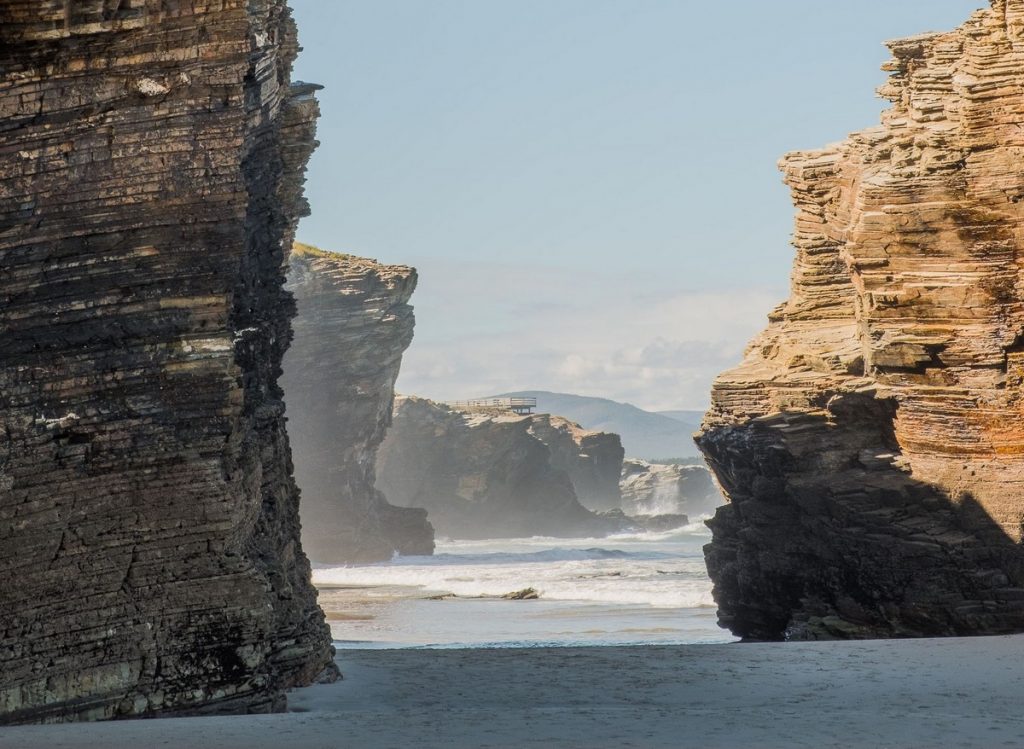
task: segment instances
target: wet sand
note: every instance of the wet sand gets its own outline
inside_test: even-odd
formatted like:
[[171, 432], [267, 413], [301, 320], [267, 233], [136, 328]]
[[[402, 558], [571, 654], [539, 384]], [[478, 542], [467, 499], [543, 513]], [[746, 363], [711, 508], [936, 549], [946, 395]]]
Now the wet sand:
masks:
[[293, 712], [275, 715], [159, 720], [0, 729], [2, 749], [196, 748], [251, 749], [290, 747], [305, 749], [442, 748], [485, 747], [489, 749], [635, 747], [642, 749], [693, 747], [1017, 747], [1024, 745], [1024, 721], [1019, 702], [1024, 690], [1024, 636], [1014, 637], [879, 642], [461, 650], [347, 650], [338, 655], [346, 680], [293, 692], [288, 703]]

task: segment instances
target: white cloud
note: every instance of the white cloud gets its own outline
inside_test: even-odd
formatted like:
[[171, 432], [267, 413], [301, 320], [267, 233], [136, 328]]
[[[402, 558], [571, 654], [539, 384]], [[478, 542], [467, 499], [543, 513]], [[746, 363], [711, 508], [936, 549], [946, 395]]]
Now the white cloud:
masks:
[[420, 262], [421, 286], [413, 300], [417, 310], [416, 338], [406, 355], [398, 387], [401, 392], [441, 399], [455, 399], [523, 389], [542, 389], [613, 398], [651, 409], [700, 408], [706, 405], [711, 382], [718, 372], [738, 362], [749, 339], [766, 325], [768, 312], [785, 296], [781, 290], [750, 289], [690, 291], [672, 288], [671, 279], [660, 278], [655, 269], [633, 269], [614, 275], [560, 268], [524, 269], [516, 266], [484, 263], [454, 267], [438, 263]]

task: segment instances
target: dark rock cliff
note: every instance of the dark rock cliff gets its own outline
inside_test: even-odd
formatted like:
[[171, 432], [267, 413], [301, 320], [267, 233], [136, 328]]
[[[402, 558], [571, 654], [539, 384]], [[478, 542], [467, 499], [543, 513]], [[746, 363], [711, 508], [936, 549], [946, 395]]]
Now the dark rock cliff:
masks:
[[964, 635], [1024, 631], [1024, 561], [1020, 544], [1024, 502], [1024, 345], [1024, 294], [1020, 283], [1024, 184], [1021, 159], [1024, 139], [1024, 0], [995, 0], [958, 30], [891, 42], [890, 81], [880, 92], [893, 103], [880, 125], [823, 150], [788, 155], [782, 165], [797, 207], [792, 297], [771, 315], [768, 328], [751, 344], [742, 365], [718, 377], [699, 443], [730, 500], [711, 522], [714, 538], [706, 553], [722, 624], [744, 638], [795, 638]]
[[413, 269], [296, 245], [291, 257], [287, 288], [294, 294], [298, 308], [293, 342], [286, 356], [282, 381], [288, 408], [288, 429], [293, 448], [296, 480], [302, 491], [303, 544], [314, 561], [329, 563], [379, 561], [391, 558], [393, 554], [421, 555], [433, 553], [433, 533], [425, 510], [392, 506], [375, 486], [376, 451], [391, 421], [394, 388], [403, 353], [412, 340], [414, 323], [413, 309], [408, 303], [418, 280]]
[[283, 0], [204, 3], [169, 0], [93, 3], [6, 0], [0, 11], [0, 465], [0, 722], [49, 721], [182, 713], [266, 711], [283, 706], [283, 689], [309, 682], [331, 665], [332, 649], [302, 548], [278, 375], [295, 307], [283, 288], [285, 255], [298, 217], [307, 209], [301, 195], [303, 167], [315, 144], [312, 87], [290, 83], [290, 67], [297, 50], [294, 24]]

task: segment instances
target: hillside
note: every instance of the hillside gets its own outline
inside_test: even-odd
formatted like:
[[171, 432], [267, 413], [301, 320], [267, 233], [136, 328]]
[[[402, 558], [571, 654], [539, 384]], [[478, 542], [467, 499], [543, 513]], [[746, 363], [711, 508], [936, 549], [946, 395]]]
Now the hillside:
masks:
[[568, 418], [587, 429], [612, 432], [620, 435], [627, 456], [652, 460], [673, 457], [695, 457], [699, 455], [691, 436], [698, 429], [701, 416], [700, 412], [672, 411], [673, 416], [646, 411], [630, 404], [599, 398], [544, 391], [518, 391], [498, 395], [493, 397], [537, 397], [539, 412], [547, 412]]
[[665, 411], [654, 412], [660, 415], [680, 421], [688, 425], [693, 427], [693, 431], [697, 431], [699, 428], [704, 415], [704, 411], [686, 410], [671, 410]]

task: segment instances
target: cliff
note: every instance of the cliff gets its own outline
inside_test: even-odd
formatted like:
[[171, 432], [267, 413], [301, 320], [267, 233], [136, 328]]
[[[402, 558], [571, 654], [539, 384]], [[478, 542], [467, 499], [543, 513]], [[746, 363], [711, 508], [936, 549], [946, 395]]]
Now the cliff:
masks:
[[[566, 442], [587, 434], [574, 425], [552, 416], [464, 412], [420, 398], [399, 397], [395, 403], [394, 422], [379, 451], [377, 485], [392, 502], [401, 506], [426, 508], [439, 534], [455, 538], [486, 538], [544, 536], [580, 537], [600, 536], [627, 526], [623, 516], [601, 517], [581, 505], [568, 470], [556, 465], [555, 452], [539, 435], [555, 436], [559, 450], [569, 452]], [[595, 470], [591, 459], [578, 454], [570, 461], [564, 452], [561, 458], [576, 466], [589, 482], [595, 475], [604, 476], [604, 469]]]
[[713, 513], [723, 500], [712, 479], [710, 472], [705, 467], [696, 465], [652, 464], [636, 459], [631, 459], [624, 462], [621, 477], [621, 507], [627, 514], [646, 516], [670, 513], [683, 514], [695, 518]]
[[552, 466], [566, 473], [581, 504], [594, 511], [605, 511], [619, 508], [621, 504], [619, 484], [624, 452], [619, 435], [584, 429], [577, 424], [561, 417], [539, 414], [530, 419], [529, 432], [548, 447]]
[[317, 562], [335, 563], [389, 560], [393, 554], [432, 554], [434, 533], [422, 509], [393, 507], [375, 487], [376, 451], [390, 423], [395, 384], [403, 354], [413, 337], [414, 317], [409, 301], [417, 282], [416, 272], [409, 267], [383, 265], [359, 257], [325, 252], [296, 243], [291, 256], [287, 287], [295, 296], [298, 314], [293, 323], [294, 339], [285, 357], [283, 381], [296, 479], [302, 493], [303, 546]]
[[1020, 544], [1024, 497], [1024, 397], [1024, 289], [1021, 263], [1024, 175], [1019, 166], [1024, 142], [1024, 0], [996, 0], [957, 30], [891, 42], [890, 80], [879, 92], [893, 103], [880, 124], [823, 150], [789, 154], [781, 165], [797, 207], [791, 298], [771, 314], [768, 328], [751, 344], [741, 365], [719, 376], [698, 442], [731, 501], [711, 522], [714, 538], [706, 553], [722, 624], [744, 638], [792, 638], [958, 635], [1024, 631], [1024, 567]]
[[283, 1], [196, 3], [173, 0], [75, 4], [41, 1], [0, 3], [0, 257], [0, 420], [0, 722], [56, 721], [162, 714], [264, 711], [283, 707], [283, 692], [333, 668], [331, 644], [298, 537], [297, 501], [277, 379], [294, 305], [283, 288], [285, 253], [305, 204], [301, 196], [304, 166], [315, 144], [313, 88], [288, 79], [297, 48], [294, 24]]

